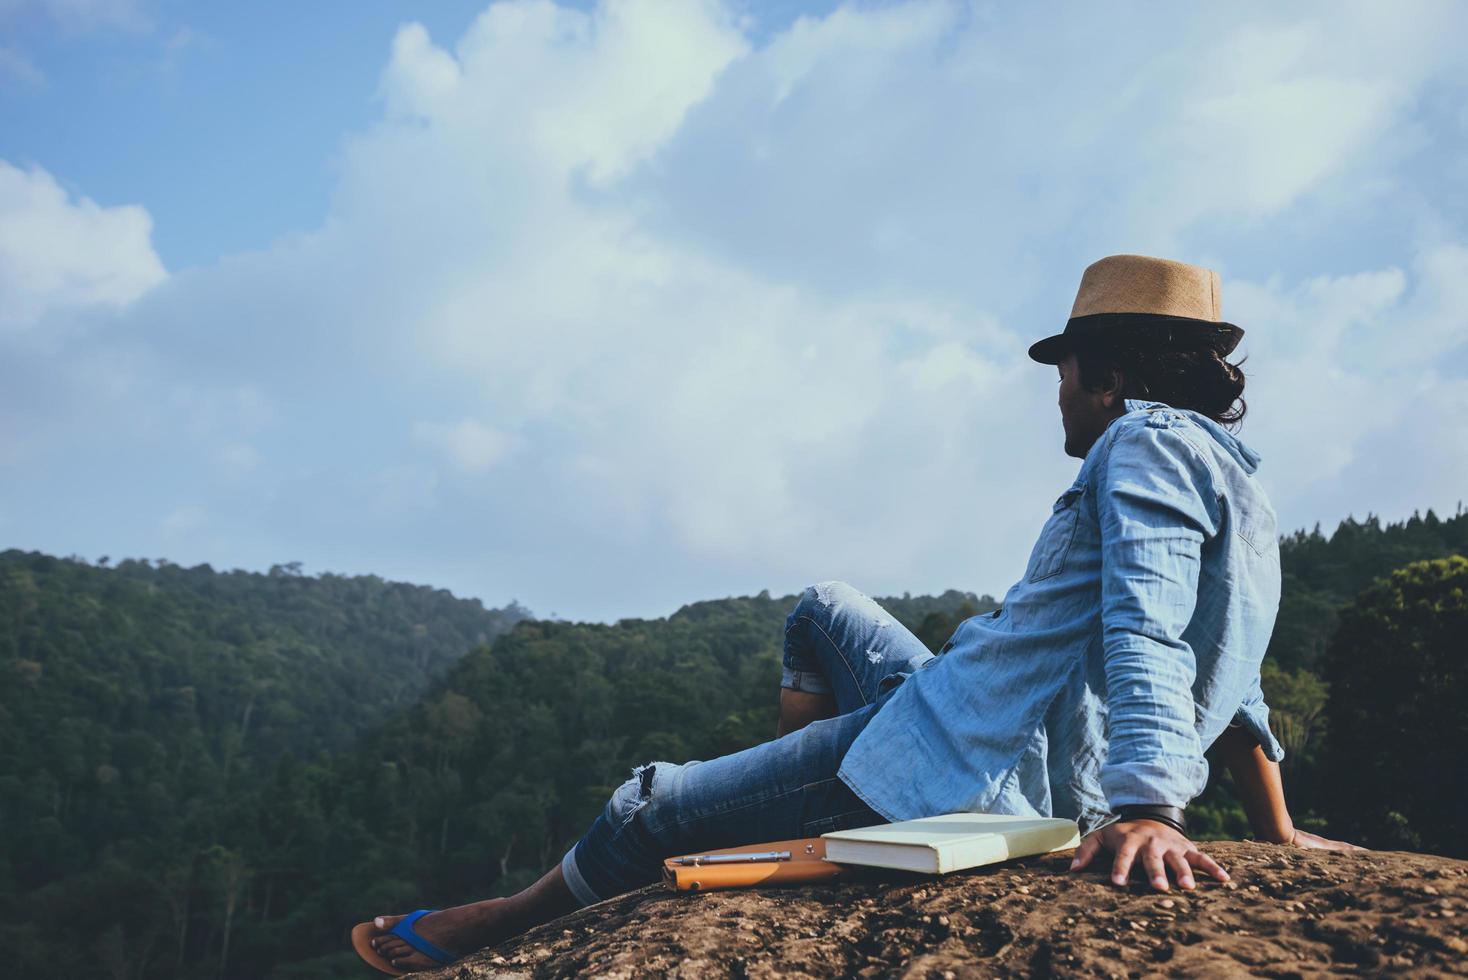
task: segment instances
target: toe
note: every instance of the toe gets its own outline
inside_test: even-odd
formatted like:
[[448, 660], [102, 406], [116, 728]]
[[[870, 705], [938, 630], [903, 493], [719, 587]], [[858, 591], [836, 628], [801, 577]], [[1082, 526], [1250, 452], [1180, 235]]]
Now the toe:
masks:
[[417, 951], [411, 951], [401, 955], [390, 958], [389, 962], [394, 968], [408, 970], [421, 970], [439, 966]]
[[411, 947], [398, 937], [387, 932], [406, 917], [402, 915], [384, 915], [373, 918], [373, 925], [382, 932], [371, 939], [370, 944], [376, 953], [386, 959], [390, 959], [395, 956], [404, 956], [413, 951]]
[[[378, 933], [371, 938], [371, 947], [380, 957], [394, 968], [407, 971], [416, 971], [435, 968], [441, 965], [399, 936], [389, 932], [405, 919], [407, 915], [383, 915], [373, 918], [372, 923]], [[433, 924], [428, 921], [436, 916], [425, 915], [414, 923], [414, 929], [430, 941], [442, 945], [448, 938], [441, 940], [434, 935]], [[429, 924], [429, 929], [425, 932], [422, 927]], [[443, 948], [451, 949], [453, 944]]]

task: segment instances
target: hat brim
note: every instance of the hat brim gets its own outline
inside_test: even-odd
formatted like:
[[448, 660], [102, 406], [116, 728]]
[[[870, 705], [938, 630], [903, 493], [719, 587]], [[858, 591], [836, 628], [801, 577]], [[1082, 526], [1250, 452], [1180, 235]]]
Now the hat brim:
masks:
[[1096, 314], [1069, 319], [1064, 332], [1036, 341], [1029, 349], [1029, 356], [1038, 363], [1054, 365], [1062, 362], [1077, 340], [1102, 344], [1120, 341], [1177, 350], [1212, 348], [1225, 357], [1234, 350], [1244, 335], [1243, 329], [1231, 323], [1152, 314]]
[[1057, 334], [1043, 339], [1032, 344], [1028, 351], [1030, 358], [1042, 364], [1057, 365], [1064, 359], [1069, 347], [1065, 334]]

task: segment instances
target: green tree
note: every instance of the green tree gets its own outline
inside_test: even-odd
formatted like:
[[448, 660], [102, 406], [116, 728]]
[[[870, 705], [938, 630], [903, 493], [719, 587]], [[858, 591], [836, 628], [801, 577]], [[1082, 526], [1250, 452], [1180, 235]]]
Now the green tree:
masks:
[[1463, 750], [1468, 744], [1468, 643], [1468, 558], [1458, 555], [1443, 559], [1413, 562], [1369, 588], [1345, 611], [1325, 658], [1325, 680], [1331, 685], [1327, 709], [1331, 730], [1325, 763], [1327, 813], [1333, 829], [1372, 846], [1418, 849], [1456, 856], [1468, 856], [1468, 791], [1468, 757]]

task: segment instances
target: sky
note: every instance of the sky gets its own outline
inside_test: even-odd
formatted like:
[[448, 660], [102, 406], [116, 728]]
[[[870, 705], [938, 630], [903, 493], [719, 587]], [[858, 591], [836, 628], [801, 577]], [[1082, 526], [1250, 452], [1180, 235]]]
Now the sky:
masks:
[[1064, 455], [1054, 370], [1026, 358], [1029, 343], [1062, 328], [1085, 265], [1116, 252], [1166, 256], [1220, 271], [1225, 318], [1242, 326], [1249, 414], [1237, 435], [1263, 456], [1258, 475], [1286, 531], [1355, 518], [1457, 513], [1468, 483], [1468, 174], [1468, 7], [1456, 3], [1174, 4], [817, 3], [687, 0], [185, 4], [145, 0], [0, 0], [0, 547], [260, 570], [298, 560], [307, 572], [372, 573], [574, 620], [666, 615], [686, 602], [842, 579], [873, 595], [963, 590], [1003, 595], [1080, 461]]

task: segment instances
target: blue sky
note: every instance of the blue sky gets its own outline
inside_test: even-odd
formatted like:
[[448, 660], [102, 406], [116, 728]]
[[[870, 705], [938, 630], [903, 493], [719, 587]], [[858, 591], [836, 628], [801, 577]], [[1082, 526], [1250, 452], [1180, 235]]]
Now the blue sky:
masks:
[[1016, 576], [1052, 501], [1080, 463], [1062, 455], [1053, 373], [1026, 360], [1024, 346], [1062, 324], [1084, 265], [1117, 251], [1171, 256], [1221, 270], [1226, 316], [1244, 327], [1251, 414], [1239, 435], [1265, 457], [1260, 472], [1285, 528], [1457, 507], [1468, 483], [1468, 159], [1468, 68], [1453, 46], [1468, 18], [1460, 4], [1179, 7], [954, 3], [551, 2], [188, 5], [125, 0], [0, 0], [0, 546], [252, 568], [299, 559], [309, 571], [373, 572], [578, 619], [665, 614], [687, 600], [843, 578], [872, 593], [968, 588], [1000, 595]]
[[[282, 234], [318, 225], [326, 216], [343, 134], [367, 126], [377, 115], [376, 87], [395, 29], [409, 21], [421, 23], [437, 38], [458, 38], [486, 5], [482, 0], [328, 3], [170, 4], [123, 0], [0, 0], [4, 39], [0, 61], [0, 156], [14, 164], [40, 163], [72, 189], [98, 200], [145, 201], [154, 222], [153, 246], [170, 270], [213, 262], [232, 252], [265, 247]], [[802, 14], [829, 11], [833, 3], [801, 4], [766, 1], [748, 27], [751, 37], [764, 37]], [[589, 2], [564, 3], [568, 9], [594, 10]], [[731, 7], [752, 17], [750, 3]]]

